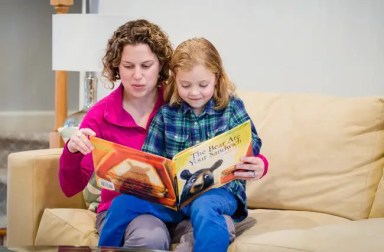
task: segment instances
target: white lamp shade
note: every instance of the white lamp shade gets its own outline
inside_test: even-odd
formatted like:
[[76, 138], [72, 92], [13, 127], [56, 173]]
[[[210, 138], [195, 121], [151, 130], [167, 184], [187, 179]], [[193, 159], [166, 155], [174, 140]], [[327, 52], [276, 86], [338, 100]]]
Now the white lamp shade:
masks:
[[108, 40], [119, 26], [129, 20], [129, 16], [89, 14], [54, 14], [52, 20], [52, 70], [75, 71], [89, 71], [100, 72], [102, 69], [102, 57], [104, 56]]

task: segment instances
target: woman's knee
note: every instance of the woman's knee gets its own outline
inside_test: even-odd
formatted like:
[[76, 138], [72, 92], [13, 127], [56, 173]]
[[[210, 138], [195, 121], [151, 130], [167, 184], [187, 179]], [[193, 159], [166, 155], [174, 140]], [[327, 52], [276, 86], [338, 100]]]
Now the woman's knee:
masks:
[[167, 227], [164, 222], [157, 218], [151, 215], [140, 215], [133, 220], [128, 226], [125, 233], [124, 242], [124, 247], [139, 248], [155, 249], [162, 250], [168, 250], [170, 246], [171, 238]]

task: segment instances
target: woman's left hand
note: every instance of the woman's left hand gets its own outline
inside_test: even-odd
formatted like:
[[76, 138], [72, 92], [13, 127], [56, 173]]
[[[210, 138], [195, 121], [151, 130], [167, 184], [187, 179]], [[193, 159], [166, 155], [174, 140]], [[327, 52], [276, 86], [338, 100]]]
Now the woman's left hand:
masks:
[[265, 165], [262, 159], [256, 156], [257, 157], [251, 156], [253, 157], [243, 157], [242, 159], [242, 163], [238, 163], [235, 168], [240, 170], [235, 170], [234, 174], [237, 178], [242, 179], [249, 179], [256, 180], [260, 179], [263, 175], [264, 173]]

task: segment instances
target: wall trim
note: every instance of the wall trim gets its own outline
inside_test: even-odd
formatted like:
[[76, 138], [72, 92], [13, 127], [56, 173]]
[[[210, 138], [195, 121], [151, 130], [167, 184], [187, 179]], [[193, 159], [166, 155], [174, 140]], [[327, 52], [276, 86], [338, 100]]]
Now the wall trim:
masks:
[[32, 133], [51, 132], [54, 127], [54, 111], [0, 111], [0, 120], [1, 124], [0, 128], [1, 130], [0, 134], [3, 133], [16, 133], [20, 132], [27, 133]]

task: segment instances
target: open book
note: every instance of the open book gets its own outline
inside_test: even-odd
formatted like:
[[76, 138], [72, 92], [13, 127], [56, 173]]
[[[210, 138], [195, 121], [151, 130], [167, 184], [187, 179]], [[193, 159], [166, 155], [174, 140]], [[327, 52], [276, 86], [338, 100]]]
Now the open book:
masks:
[[240, 162], [241, 157], [252, 155], [252, 138], [250, 121], [247, 121], [230, 130], [178, 153], [172, 160], [111, 142], [95, 137], [91, 137], [91, 141], [95, 147], [92, 153], [97, 183], [99, 187], [123, 193], [135, 195], [141, 198], [164, 205], [175, 210], [179, 210], [200, 194], [212, 188], [219, 187], [235, 179], [235, 165]]

